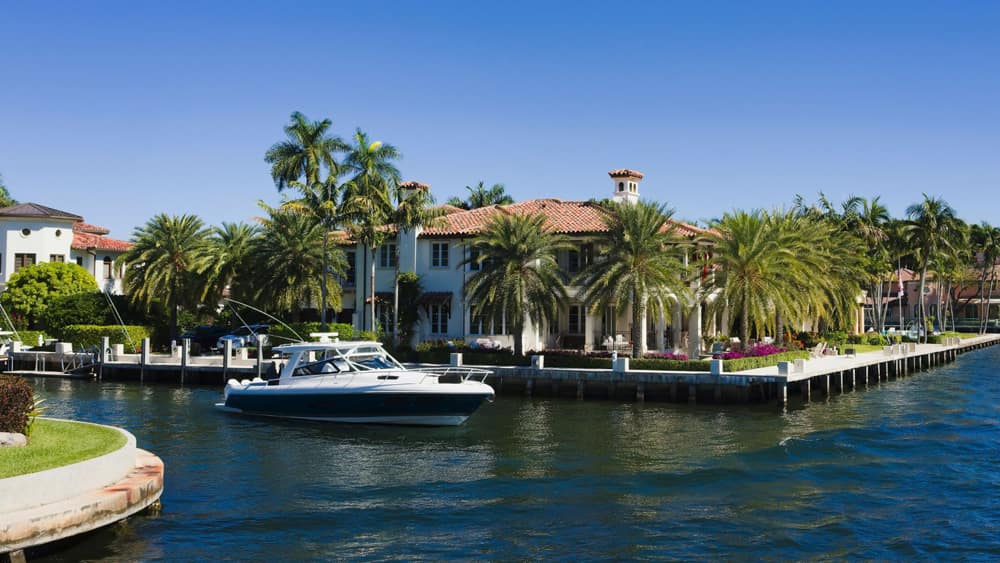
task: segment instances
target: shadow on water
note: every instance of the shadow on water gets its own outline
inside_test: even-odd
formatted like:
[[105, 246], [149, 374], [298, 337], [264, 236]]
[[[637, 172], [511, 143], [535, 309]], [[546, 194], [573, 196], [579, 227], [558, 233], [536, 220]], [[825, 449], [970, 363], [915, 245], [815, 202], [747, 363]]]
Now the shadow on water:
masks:
[[251, 418], [217, 412], [211, 406], [221, 395], [214, 389], [35, 379], [33, 383], [46, 398], [50, 414], [123, 426], [135, 433], [141, 445], [164, 458], [167, 476], [162, 515], [135, 517], [52, 556], [53, 560], [229, 557], [242, 559], [385, 558], [725, 558], [740, 556], [779, 558], [995, 558], [1000, 555], [995, 537], [1000, 524], [1000, 479], [992, 469], [1000, 459], [1000, 420], [995, 406], [1000, 394], [994, 366], [1000, 354], [993, 349], [963, 355], [958, 362], [924, 373], [776, 413], [773, 406], [647, 405], [501, 397], [457, 428], [409, 428], [347, 425]]

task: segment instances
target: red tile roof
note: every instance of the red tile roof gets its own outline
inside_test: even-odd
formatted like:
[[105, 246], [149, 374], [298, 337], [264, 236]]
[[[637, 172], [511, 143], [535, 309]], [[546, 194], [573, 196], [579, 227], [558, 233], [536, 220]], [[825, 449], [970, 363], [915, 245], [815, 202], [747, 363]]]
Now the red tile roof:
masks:
[[430, 185], [415, 181], [408, 181], [400, 184], [399, 183], [399, 187], [405, 189], [413, 189], [428, 190]]
[[613, 178], [624, 177], [633, 177], [641, 179], [645, 176], [640, 172], [635, 170], [627, 169], [616, 169], [608, 172], [609, 176]]
[[[547, 227], [556, 233], [577, 234], [606, 232], [609, 230], [604, 220], [608, 212], [600, 203], [591, 201], [569, 201], [551, 198], [529, 200], [507, 205], [495, 205], [469, 210], [462, 210], [458, 208], [439, 219], [439, 225], [423, 230], [423, 236], [460, 236], [473, 235], [482, 232], [489, 220], [498, 213], [517, 214], [541, 214], [545, 216]], [[687, 237], [705, 236], [709, 231], [678, 221], [671, 221], [675, 226], [678, 234]]]
[[82, 221], [79, 221], [73, 225], [73, 230], [79, 232], [101, 235], [106, 235], [110, 233], [110, 230], [101, 226], [89, 224]]
[[112, 238], [81, 231], [74, 230], [71, 248], [78, 250], [85, 250], [89, 249], [116, 252], [122, 252], [126, 251], [131, 247], [130, 243]]

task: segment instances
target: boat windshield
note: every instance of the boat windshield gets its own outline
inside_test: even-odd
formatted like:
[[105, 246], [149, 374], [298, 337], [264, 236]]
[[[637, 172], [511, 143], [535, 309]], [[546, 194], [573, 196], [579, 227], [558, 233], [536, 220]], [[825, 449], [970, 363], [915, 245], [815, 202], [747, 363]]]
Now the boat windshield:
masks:
[[395, 369], [406, 369], [379, 346], [361, 346], [354, 348], [327, 349], [317, 353], [304, 354], [299, 364], [292, 372], [292, 376], [335, 374], [354, 371], [361, 371]]

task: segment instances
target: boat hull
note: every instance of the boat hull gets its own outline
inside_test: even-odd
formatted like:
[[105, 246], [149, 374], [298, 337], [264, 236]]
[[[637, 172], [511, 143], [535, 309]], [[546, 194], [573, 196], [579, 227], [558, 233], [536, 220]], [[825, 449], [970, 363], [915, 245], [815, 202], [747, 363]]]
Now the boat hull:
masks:
[[461, 393], [424, 392], [420, 393], [398, 392], [325, 392], [317, 390], [306, 392], [268, 392], [267, 388], [248, 392], [229, 391], [225, 403], [218, 405], [226, 411], [265, 416], [310, 420], [350, 423], [451, 426], [461, 425], [484, 401], [493, 398], [492, 388], [488, 391]]

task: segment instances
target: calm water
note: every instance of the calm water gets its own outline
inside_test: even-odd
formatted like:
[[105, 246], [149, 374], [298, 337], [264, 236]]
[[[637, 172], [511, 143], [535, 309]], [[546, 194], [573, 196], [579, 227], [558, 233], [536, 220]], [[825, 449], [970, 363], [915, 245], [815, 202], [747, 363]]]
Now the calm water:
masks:
[[999, 559], [1000, 555], [1000, 376], [1000, 347], [966, 354], [953, 364], [897, 382], [776, 413], [773, 407], [750, 408], [503, 398], [482, 408], [464, 427], [441, 429], [339, 426], [316, 423], [270, 422], [217, 413], [210, 407], [220, 394], [214, 389], [35, 379], [32, 384], [47, 398], [49, 414], [123, 426], [137, 435], [140, 446], [159, 454], [167, 465], [162, 514], [138, 516], [91, 536], [49, 559], [401, 559], [778, 558]]

